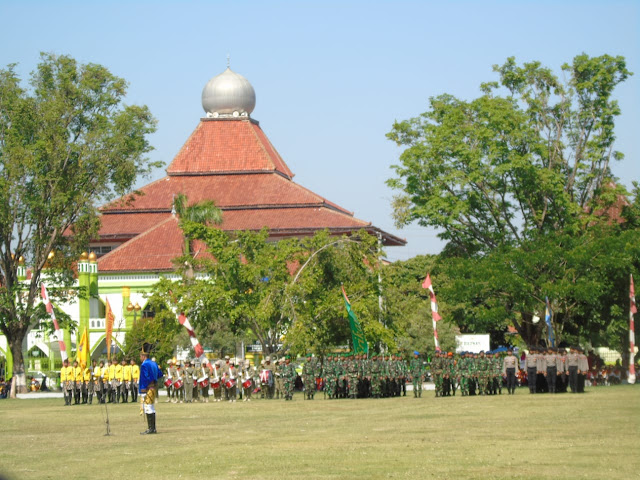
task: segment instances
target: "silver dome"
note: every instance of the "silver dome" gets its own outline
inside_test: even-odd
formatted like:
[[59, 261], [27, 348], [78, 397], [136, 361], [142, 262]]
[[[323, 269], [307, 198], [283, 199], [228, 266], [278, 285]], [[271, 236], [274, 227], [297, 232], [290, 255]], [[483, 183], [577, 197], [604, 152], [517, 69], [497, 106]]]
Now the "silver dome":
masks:
[[247, 116], [254, 110], [256, 101], [255, 91], [249, 81], [241, 75], [234, 72], [228, 67], [224, 72], [212, 78], [205, 86], [202, 93], [202, 105], [208, 116], [216, 117], [222, 115]]

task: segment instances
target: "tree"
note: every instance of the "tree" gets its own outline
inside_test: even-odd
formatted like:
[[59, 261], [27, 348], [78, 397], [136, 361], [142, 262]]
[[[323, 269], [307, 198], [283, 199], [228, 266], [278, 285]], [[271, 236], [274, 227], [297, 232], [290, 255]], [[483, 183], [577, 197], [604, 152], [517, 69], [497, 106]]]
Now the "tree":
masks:
[[[39, 286], [45, 266], [55, 267], [59, 272], [70, 272], [72, 261], [97, 231], [100, 222], [95, 205], [116, 196], [130, 193], [137, 179], [159, 164], [148, 161], [145, 154], [152, 150], [146, 137], [155, 130], [155, 122], [146, 106], [123, 106], [127, 84], [104, 67], [94, 64], [80, 65], [71, 57], [42, 54], [40, 62], [31, 76], [30, 89], [23, 88], [13, 64], [0, 71], [0, 329], [7, 338], [13, 355], [15, 380], [12, 384], [19, 390], [24, 389], [25, 379], [22, 349], [23, 340], [29, 329], [36, 328], [42, 319], [37, 310]], [[31, 269], [30, 280], [20, 282], [17, 274], [21, 256]], [[51, 291], [52, 296], [67, 291], [60, 289]], [[56, 253], [47, 266], [48, 257], [54, 249]], [[65, 283], [70, 285], [71, 279], [67, 274]]]
[[[615, 87], [630, 75], [623, 58], [605, 55], [592, 58], [582, 54], [562, 67], [568, 79], [562, 82], [551, 70], [533, 62], [518, 66], [513, 58], [494, 68], [500, 80], [481, 85], [483, 96], [471, 101], [464, 101], [447, 94], [430, 99], [430, 109], [417, 118], [395, 123], [388, 137], [404, 148], [399, 164], [393, 167], [397, 176], [387, 181], [391, 187], [400, 191], [393, 202], [396, 225], [402, 226], [414, 221], [441, 229], [440, 237], [448, 241], [441, 258], [452, 260], [442, 264], [455, 287], [446, 292], [458, 300], [459, 310], [456, 316], [462, 327], [471, 319], [476, 326], [488, 321], [491, 326], [513, 324], [527, 343], [540, 339], [541, 325], [531, 321], [547, 295], [556, 294], [556, 301], [565, 303], [555, 312], [564, 320], [562, 327], [575, 321], [578, 308], [585, 306], [578, 293], [580, 273], [568, 267], [584, 249], [580, 242], [591, 244], [595, 232], [617, 235], [616, 228], [602, 228], [616, 221], [608, 214], [621, 197], [628, 198], [628, 192], [616, 183], [610, 169], [610, 162], [623, 159], [623, 154], [614, 150], [614, 119], [621, 111], [612, 96]], [[472, 317], [463, 309], [474, 309]], [[460, 302], [464, 296], [472, 303]]]
[[[438, 260], [437, 256], [425, 255], [415, 257], [406, 261], [395, 262], [385, 267], [382, 271], [386, 325], [391, 327], [395, 334], [395, 342], [399, 350], [410, 356], [415, 349], [423, 354], [425, 359], [435, 353], [431, 305], [429, 294], [422, 286], [427, 273], [435, 271]], [[455, 336], [461, 332], [449, 314], [453, 307], [442, 301], [440, 277], [433, 277], [439, 300], [439, 310], [443, 318], [437, 325], [439, 342], [442, 350], [447, 351], [455, 350]]]
[[[283, 348], [298, 352], [313, 348], [317, 351], [332, 345], [346, 344], [350, 338], [344, 305], [340, 292], [340, 282], [344, 283], [352, 298], [353, 306], [360, 316], [367, 338], [377, 342], [378, 316], [370, 314], [373, 302], [377, 312], [377, 240], [362, 231], [356, 237], [336, 239], [323, 231], [310, 238], [270, 241], [267, 229], [260, 232], [243, 231], [234, 235], [194, 222], [184, 222], [184, 232], [190, 238], [201, 240], [207, 247], [209, 255], [194, 260], [194, 270], [201, 274], [189, 283], [164, 280], [157, 284], [156, 295], [185, 312], [198, 332], [211, 332], [210, 328], [224, 318], [235, 336], [255, 338], [262, 345], [264, 354], [272, 354]], [[175, 263], [180, 266], [183, 262], [179, 258]], [[364, 285], [370, 285], [370, 289], [365, 291]]]

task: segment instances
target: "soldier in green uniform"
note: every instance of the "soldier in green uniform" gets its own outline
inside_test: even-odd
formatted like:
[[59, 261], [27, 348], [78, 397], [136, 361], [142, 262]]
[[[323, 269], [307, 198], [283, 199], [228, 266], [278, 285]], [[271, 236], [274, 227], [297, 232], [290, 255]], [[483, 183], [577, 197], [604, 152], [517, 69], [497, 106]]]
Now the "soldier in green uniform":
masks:
[[358, 362], [357, 357], [351, 356], [347, 357], [346, 370], [348, 397], [352, 399], [355, 399], [357, 395], [358, 379]]
[[424, 378], [424, 369], [422, 360], [418, 351], [414, 351], [414, 356], [410, 363], [409, 368], [409, 373], [412, 380], [412, 384], [414, 396], [415, 399], [421, 397], [422, 389]]
[[315, 366], [315, 362], [311, 354], [307, 354], [303, 367], [302, 375], [304, 390], [304, 399], [309, 400], [313, 399], [315, 392], [315, 381], [316, 375]]
[[457, 368], [460, 380], [460, 388], [462, 396], [469, 396], [469, 377], [470, 369], [469, 371], [470, 364], [467, 352], [461, 352], [460, 357], [457, 362]]
[[442, 380], [443, 365], [441, 353], [437, 350], [431, 363], [431, 371], [435, 386], [435, 396], [438, 397], [442, 396], [443, 386]]
[[297, 374], [294, 364], [292, 364], [289, 356], [287, 356], [283, 368], [283, 373], [284, 395], [285, 400], [292, 400], [293, 398], [294, 391]]
[[476, 363], [477, 367], [478, 393], [480, 395], [485, 395], [487, 391], [488, 371], [489, 365], [484, 351], [481, 351], [478, 358]]

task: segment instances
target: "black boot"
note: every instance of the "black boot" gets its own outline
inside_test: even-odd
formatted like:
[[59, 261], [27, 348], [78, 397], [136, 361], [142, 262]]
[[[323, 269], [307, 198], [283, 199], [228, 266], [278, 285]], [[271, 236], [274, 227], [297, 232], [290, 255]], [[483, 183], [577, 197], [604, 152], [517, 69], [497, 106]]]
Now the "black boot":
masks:
[[154, 434], [156, 433], [155, 420], [155, 413], [153, 414], [146, 414], [148, 426], [147, 430], [143, 432], [141, 432], [141, 435], [150, 434]]

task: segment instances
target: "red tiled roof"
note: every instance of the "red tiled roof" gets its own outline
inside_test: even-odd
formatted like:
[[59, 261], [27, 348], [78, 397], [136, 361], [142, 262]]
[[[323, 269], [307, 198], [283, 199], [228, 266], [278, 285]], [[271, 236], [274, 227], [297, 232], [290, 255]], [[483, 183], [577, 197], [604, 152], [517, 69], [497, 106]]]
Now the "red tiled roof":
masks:
[[350, 215], [350, 212], [288, 179], [274, 173], [248, 173], [242, 174], [203, 176], [168, 176], [140, 188], [141, 195], [136, 196], [127, 203], [117, 200], [101, 208], [101, 212], [143, 210], [148, 212], [171, 211], [174, 194], [184, 193], [191, 204], [206, 200], [213, 200], [220, 209], [228, 208], [285, 205], [311, 205], [315, 206], [328, 205]]
[[119, 271], [123, 272], [132, 271], [171, 271], [175, 269], [172, 260], [182, 254], [184, 242], [182, 233], [179, 227], [177, 218], [170, 216], [165, 220], [98, 259], [98, 269], [102, 272]]
[[[99, 241], [126, 241], [98, 260], [99, 271], [172, 271], [175, 267], [171, 260], [183, 254], [183, 237], [176, 218], [171, 215], [174, 194], [183, 193], [191, 204], [212, 199], [223, 211], [223, 223], [220, 228], [231, 231], [268, 229], [273, 237], [302, 236], [311, 235], [319, 230], [328, 229], [335, 235], [348, 234], [363, 228], [373, 234], [382, 234], [384, 245], [405, 245], [405, 241], [353, 216], [350, 212], [292, 181], [292, 173], [254, 120], [246, 119], [203, 119], [179, 152], [167, 170], [168, 176], [140, 188], [141, 195], [119, 199], [102, 207], [102, 224]], [[194, 250], [203, 253], [204, 247], [196, 242]]]
[[276, 171], [290, 178], [294, 176], [256, 122], [250, 119], [226, 119], [204, 118], [200, 123], [166, 170], [169, 175], [194, 174], [209, 174], [231, 172], [262, 171]]

